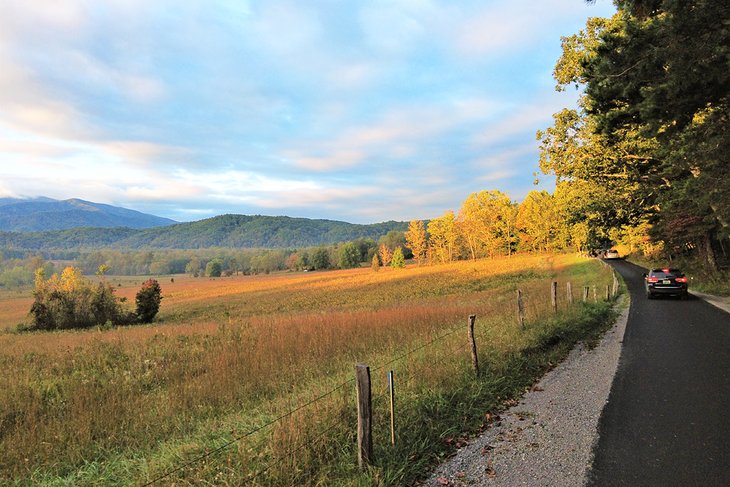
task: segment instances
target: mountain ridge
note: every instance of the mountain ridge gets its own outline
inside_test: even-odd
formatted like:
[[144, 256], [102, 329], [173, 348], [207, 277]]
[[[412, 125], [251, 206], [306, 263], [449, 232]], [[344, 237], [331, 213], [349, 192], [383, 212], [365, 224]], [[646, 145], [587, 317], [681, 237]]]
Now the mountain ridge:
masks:
[[88, 201], [77, 198], [58, 200], [41, 196], [36, 198], [0, 198], [0, 231], [11, 232], [34, 232], [72, 229], [81, 227], [106, 228], [124, 227], [138, 229], [152, 228], [178, 223], [173, 220], [121, 207]]
[[52, 231], [34, 232], [0, 232], [0, 248], [32, 251], [111, 248], [120, 250], [157, 249], [195, 249], [216, 247], [237, 248], [299, 248], [333, 244], [364, 238], [371, 238], [375, 240], [393, 230], [404, 231], [409, 223], [392, 221], [364, 225], [333, 220], [275, 216], [226, 214], [192, 222], [177, 223], [165, 226], [145, 229], [117, 228], [76, 228]]

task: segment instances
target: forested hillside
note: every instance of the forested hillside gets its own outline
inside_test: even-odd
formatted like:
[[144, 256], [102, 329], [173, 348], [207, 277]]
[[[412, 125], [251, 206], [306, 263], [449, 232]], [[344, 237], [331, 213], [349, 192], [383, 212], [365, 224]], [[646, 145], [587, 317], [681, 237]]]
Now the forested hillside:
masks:
[[302, 218], [239, 215], [224, 215], [198, 221], [142, 230], [123, 228], [104, 229], [100, 228], [81, 228], [58, 231], [21, 233], [0, 232], [0, 248], [31, 250], [52, 250], [105, 248], [128, 249], [192, 249], [216, 247], [237, 248], [293, 248], [310, 247], [354, 240], [360, 238], [370, 238], [375, 240], [393, 230], [405, 230], [407, 223], [393, 221], [367, 225], [361, 225], [329, 220], [313, 220]]

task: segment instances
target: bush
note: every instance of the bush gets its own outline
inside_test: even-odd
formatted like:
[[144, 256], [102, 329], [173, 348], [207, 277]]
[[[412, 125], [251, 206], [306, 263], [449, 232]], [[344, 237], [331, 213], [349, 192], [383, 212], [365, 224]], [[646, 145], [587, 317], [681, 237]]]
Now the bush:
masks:
[[94, 286], [82, 277], [79, 269], [72, 267], [67, 267], [60, 276], [53, 274], [50, 279], [45, 280], [43, 270], [39, 269], [36, 273], [34, 295], [34, 300], [30, 312], [33, 317], [33, 328], [49, 330], [54, 329], [85, 328], [101, 325], [107, 322], [118, 324], [130, 322], [129, 317], [123, 310], [110, 284], [103, 281]]
[[405, 258], [401, 247], [397, 247], [392, 256], [391, 265], [392, 268], [405, 268]]
[[79, 269], [68, 266], [60, 275], [54, 274], [46, 281], [42, 268], [36, 271], [34, 297], [30, 312], [33, 322], [29, 329], [44, 330], [83, 328], [132, 324], [136, 321], [150, 322], [158, 312], [161, 299], [161, 292], [158, 282], [153, 280], [146, 281], [137, 295], [137, 314], [129, 312], [122, 307], [122, 299], [116, 297], [115, 290], [110, 284], [103, 280], [96, 285], [83, 278]]
[[218, 260], [213, 260], [208, 262], [206, 266], [205, 272], [206, 276], [211, 277], [221, 277], [222, 271], [222, 263]]
[[371, 269], [375, 271], [378, 271], [381, 265], [379, 257], [377, 253], [375, 255], [374, 253], [371, 263]]
[[151, 323], [159, 310], [162, 297], [161, 292], [161, 288], [157, 280], [149, 279], [143, 283], [141, 288], [136, 295], [136, 313], [138, 321], [142, 323]]

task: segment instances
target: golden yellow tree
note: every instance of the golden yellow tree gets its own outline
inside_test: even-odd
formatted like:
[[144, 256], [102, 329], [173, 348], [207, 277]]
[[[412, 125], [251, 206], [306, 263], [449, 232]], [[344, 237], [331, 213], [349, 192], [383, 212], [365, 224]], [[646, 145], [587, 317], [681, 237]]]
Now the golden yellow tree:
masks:
[[532, 190], [518, 206], [516, 223], [519, 230], [520, 242], [520, 247], [525, 250], [536, 251], [552, 250], [560, 246], [556, 240], [562, 224], [556, 203], [553, 196], [549, 192]]
[[409, 223], [409, 228], [405, 233], [406, 245], [411, 251], [419, 266], [423, 261], [426, 254], [426, 248], [427, 244], [426, 231], [422, 220], [414, 220]]
[[392, 260], [392, 252], [389, 247], [385, 244], [381, 244], [378, 253], [380, 257], [380, 261], [384, 267], [389, 266]]
[[62, 271], [58, 285], [60, 290], [67, 292], [73, 292], [78, 289], [83, 283], [83, 276], [79, 268], [68, 266]]
[[493, 190], [472, 193], [463, 203], [457, 218], [457, 223], [459, 231], [465, 242], [473, 259], [486, 255], [492, 257], [502, 249], [510, 251], [513, 231], [513, 218], [512, 214], [514, 205], [507, 195], [499, 191]]
[[453, 211], [448, 211], [441, 217], [433, 219], [428, 223], [428, 229], [430, 249], [433, 255], [442, 263], [452, 261], [458, 245], [459, 235], [456, 223], [456, 219]]

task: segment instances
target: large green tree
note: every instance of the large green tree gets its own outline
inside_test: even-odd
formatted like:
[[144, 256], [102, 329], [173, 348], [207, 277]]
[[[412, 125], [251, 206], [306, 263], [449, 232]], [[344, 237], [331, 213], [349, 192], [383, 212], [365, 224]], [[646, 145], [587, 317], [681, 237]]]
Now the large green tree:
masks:
[[561, 89], [573, 84], [585, 88], [577, 111], [566, 110], [556, 115], [554, 126], [539, 134], [542, 147], [541, 168], [569, 184], [581, 181], [597, 197], [586, 201], [588, 209], [578, 206], [573, 217], [578, 222], [591, 208], [600, 210], [604, 221], [583, 220], [593, 231], [606, 233], [607, 229], [652, 222], [654, 237], [667, 241], [673, 249], [698, 248], [709, 267], [715, 267], [713, 243], [730, 235], [730, 180], [727, 176], [730, 148], [728, 99], [730, 91], [730, 3], [705, 0], [648, 0], [642, 1], [616, 0], [618, 11], [611, 19], [591, 19], [580, 33], [563, 39], [563, 54], [556, 65], [555, 76]]

